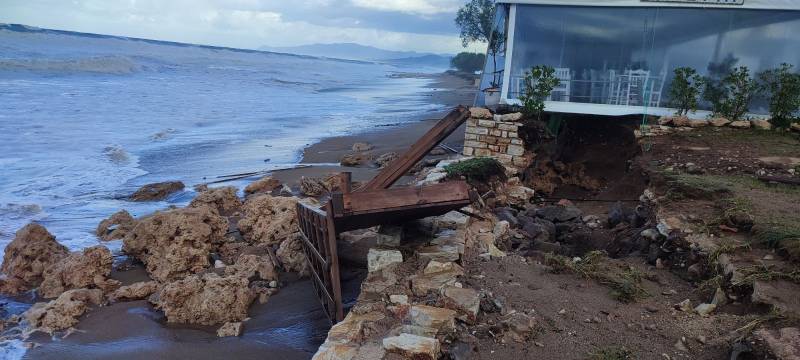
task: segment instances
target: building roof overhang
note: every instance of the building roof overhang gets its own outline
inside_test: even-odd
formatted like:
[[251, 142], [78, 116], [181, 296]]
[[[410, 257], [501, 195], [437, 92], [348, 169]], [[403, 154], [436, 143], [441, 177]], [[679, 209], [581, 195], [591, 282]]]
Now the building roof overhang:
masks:
[[498, 0], [497, 3], [514, 4], [549, 5], [574, 6], [599, 7], [663, 7], [706, 8], [753, 9], [776, 10], [796, 10], [800, 11], [800, 1], [796, 0], [696, 0]]

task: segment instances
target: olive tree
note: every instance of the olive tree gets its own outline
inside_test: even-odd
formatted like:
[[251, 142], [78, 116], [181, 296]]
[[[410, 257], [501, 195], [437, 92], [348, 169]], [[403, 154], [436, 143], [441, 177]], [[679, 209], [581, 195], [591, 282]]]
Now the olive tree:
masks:
[[771, 121], [772, 125], [778, 128], [789, 128], [793, 122], [797, 121], [797, 114], [800, 109], [800, 74], [792, 72], [793, 65], [784, 63], [780, 67], [762, 72], [759, 76], [765, 88], [769, 93], [769, 107], [771, 115]]
[[541, 114], [544, 110], [545, 106], [544, 102], [551, 94], [554, 88], [560, 85], [560, 81], [555, 75], [555, 70], [552, 66], [539, 65], [532, 67], [530, 71], [526, 71], [523, 81], [523, 88], [520, 97], [523, 107], [523, 111], [526, 116], [530, 118], [534, 117], [538, 120], [541, 120]]
[[698, 102], [698, 97], [700, 93], [702, 84], [702, 78], [697, 74], [696, 70], [688, 67], [681, 67], [674, 70], [674, 76], [670, 90], [670, 102], [673, 107], [677, 109], [677, 115], [682, 116], [697, 110]]
[[[503, 49], [505, 40], [504, 34], [494, 27], [494, 17], [496, 9], [494, 2], [491, 0], [471, 0], [458, 10], [455, 22], [459, 29], [463, 47], [467, 47], [470, 43], [481, 42], [488, 44], [488, 52], [491, 56], [493, 64], [493, 73], [497, 72], [497, 54]], [[494, 79], [491, 86], [498, 86], [499, 79]]]

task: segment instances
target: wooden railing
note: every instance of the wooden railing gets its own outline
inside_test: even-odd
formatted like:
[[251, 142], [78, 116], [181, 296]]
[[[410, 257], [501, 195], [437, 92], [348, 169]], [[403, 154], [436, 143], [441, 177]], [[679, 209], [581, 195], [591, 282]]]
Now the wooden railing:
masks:
[[337, 234], [334, 223], [334, 218], [330, 212], [331, 207], [330, 202], [327, 207], [327, 213], [298, 202], [297, 207], [298, 222], [302, 235], [303, 247], [307, 258], [313, 284], [318, 296], [321, 300], [324, 310], [330, 319], [335, 323], [342, 320], [344, 316], [343, 311], [338, 255], [336, 245]]

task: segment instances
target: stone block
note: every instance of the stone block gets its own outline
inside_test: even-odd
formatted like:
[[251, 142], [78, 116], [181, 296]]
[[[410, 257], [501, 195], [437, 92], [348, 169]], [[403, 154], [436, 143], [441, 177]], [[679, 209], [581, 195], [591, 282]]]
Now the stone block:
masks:
[[435, 360], [439, 357], [440, 349], [440, 345], [438, 339], [403, 333], [398, 336], [390, 337], [383, 339], [383, 346], [386, 351], [399, 354], [407, 359]]
[[424, 305], [413, 305], [409, 313], [409, 318], [412, 325], [436, 329], [438, 334], [447, 334], [452, 333], [455, 329], [455, 317], [456, 313], [454, 310]]
[[464, 142], [464, 146], [466, 147], [479, 148], [486, 148], [487, 145], [484, 143], [479, 141], [471, 140], [467, 140]]
[[485, 108], [472, 107], [469, 110], [472, 118], [481, 119], [492, 119], [493, 117], [491, 111]]
[[496, 129], [492, 129], [489, 131], [489, 135], [497, 137], [502, 137], [503, 135], [503, 131]]
[[480, 127], [489, 128], [493, 128], [496, 126], [496, 122], [495, 122], [491, 120], [478, 120], [478, 126]]
[[512, 124], [503, 123], [499, 124], [497, 126], [498, 129], [506, 131], [515, 132], [518, 130], [518, 126], [516, 124]]
[[463, 155], [468, 156], [472, 156], [474, 153], [474, 148], [466, 146], [464, 146], [463, 153]]
[[510, 139], [510, 141], [511, 144], [519, 145], [523, 145], [523, 141], [521, 139], [515, 138]]
[[489, 133], [489, 129], [480, 127], [467, 127], [466, 132], [467, 133], [475, 134], [480, 135], [486, 135]]
[[512, 113], [500, 115], [494, 115], [494, 120], [496, 121], [513, 122], [521, 120], [523, 116], [522, 113], [516, 112], [517, 113]]
[[444, 301], [445, 307], [455, 310], [466, 316], [469, 322], [474, 322], [477, 318], [480, 306], [480, 297], [478, 292], [474, 289], [453, 287], [445, 287], [443, 291]]
[[369, 272], [373, 272], [381, 270], [387, 267], [398, 263], [402, 263], [403, 259], [401, 252], [396, 250], [390, 250], [370, 249], [368, 253], [368, 268]]
[[493, 155], [491, 154], [493, 153], [489, 150], [485, 148], [479, 148], [474, 151], [474, 156], [479, 156], [484, 157]]
[[519, 156], [524, 155], [524, 147], [520, 146], [521, 145], [509, 145], [507, 150], [507, 154], [514, 156]]

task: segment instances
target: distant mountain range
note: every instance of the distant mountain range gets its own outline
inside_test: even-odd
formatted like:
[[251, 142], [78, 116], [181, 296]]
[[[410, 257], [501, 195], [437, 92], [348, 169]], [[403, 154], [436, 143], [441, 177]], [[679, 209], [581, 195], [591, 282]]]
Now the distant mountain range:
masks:
[[286, 47], [277, 47], [263, 46], [259, 50], [292, 54], [353, 60], [382, 62], [399, 65], [425, 65], [429, 66], [449, 68], [449, 62], [452, 56], [447, 54], [422, 53], [411, 51], [394, 51], [353, 43], [334, 43], [330, 44], [316, 44]]

